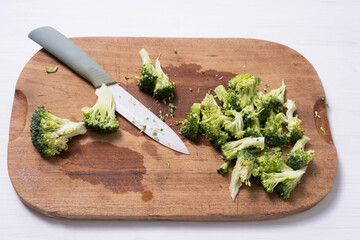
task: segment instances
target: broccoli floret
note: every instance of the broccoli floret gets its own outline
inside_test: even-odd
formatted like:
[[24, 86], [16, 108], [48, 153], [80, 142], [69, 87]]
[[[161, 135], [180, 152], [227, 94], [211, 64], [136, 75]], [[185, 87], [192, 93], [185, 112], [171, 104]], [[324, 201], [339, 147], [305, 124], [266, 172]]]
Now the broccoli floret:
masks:
[[264, 137], [252, 138], [253, 137], [248, 137], [242, 139], [228, 142], [221, 146], [222, 154], [223, 154], [225, 159], [227, 160], [231, 160], [236, 158], [238, 152], [241, 150], [249, 148], [257, 148], [264, 149]]
[[147, 51], [143, 48], [144, 49], [141, 49], [139, 53], [142, 61], [142, 66], [140, 69], [142, 76], [138, 81], [137, 84], [142, 91], [152, 94], [155, 87], [156, 81], [158, 77], [157, 74], [156, 70], [152, 63]]
[[290, 153], [285, 160], [285, 162], [287, 165], [295, 170], [297, 170], [305, 166], [306, 165], [313, 159], [314, 155], [314, 151], [312, 150], [305, 151], [304, 148], [307, 142], [311, 139], [304, 135], [302, 138], [297, 141]]
[[225, 87], [222, 85], [220, 85], [216, 87], [214, 91], [220, 102], [222, 102], [224, 109], [231, 110], [241, 111], [240, 102], [238, 94], [233, 90], [229, 89], [231, 90], [226, 91]]
[[213, 108], [219, 108], [219, 107], [213, 95], [208, 93], [207, 92], [204, 98], [201, 103], [201, 105], [204, 109]]
[[218, 107], [206, 107], [206, 108], [202, 110], [202, 120], [200, 123], [201, 125], [201, 129], [205, 132], [208, 139], [212, 144], [214, 148], [218, 148], [225, 143], [229, 137], [228, 133], [222, 130], [222, 125], [223, 127], [224, 122], [228, 117], [222, 114], [221, 109]]
[[268, 147], [272, 148], [273, 147], [283, 147], [287, 145], [288, 145], [288, 138], [287, 134], [283, 132], [282, 126], [280, 122], [276, 120], [274, 116], [272, 115], [271, 115], [266, 122], [265, 125], [264, 129], [262, 130], [262, 134], [265, 138], [265, 143]]
[[224, 126], [225, 130], [229, 132], [232, 136], [238, 139], [242, 138], [245, 132], [243, 129], [244, 129], [243, 118], [241, 113], [234, 110], [226, 110], [225, 113], [226, 116], [231, 116], [231, 118], [226, 118], [224, 122]]
[[243, 183], [247, 185], [247, 186], [251, 186], [251, 184], [249, 180], [255, 168], [255, 161], [256, 159], [252, 154], [245, 150], [240, 150], [237, 155], [237, 159], [236, 163], [232, 172], [230, 186], [229, 185], [230, 194], [233, 200], [235, 200], [240, 188]]
[[287, 109], [286, 116], [282, 113], [277, 114], [276, 117], [277, 120], [285, 124], [289, 132], [288, 133], [288, 137], [291, 142], [295, 143], [300, 139], [301, 139], [304, 134], [304, 130], [301, 130], [300, 125], [302, 121], [299, 119], [297, 115], [294, 118], [294, 112], [296, 111], [296, 107], [295, 102], [289, 99], [286, 101], [285, 106]]
[[91, 108], [85, 107], [81, 110], [83, 114], [83, 122], [85, 123], [85, 127], [89, 129], [93, 130], [101, 134], [106, 134], [115, 132], [119, 128], [119, 124], [116, 118], [115, 111], [115, 103], [113, 99], [112, 93], [108, 87], [104, 83], [100, 88], [98, 92], [98, 99], [95, 105]]
[[265, 94], [259, 91], [254, 99], [254, 104], [256, 108], [259, 115], [260, 124], [263, 126], [272, 113], [272, 112], [277, 113], [279, 113], [283, 111], [284, 100], [285, 88], [284, 82], [282, 82], [282, 86], [280, 88], [271, 90], [268, 94]]
[[86, 129], [83, 122], [78, 123], [70, 121], [67, 119], [63, 119], [53, 115], [43, 107], [40, 107], [33, 113], [30, 128], [30, 133], [32, 142], [35, 147], [40, 154], [44, 156], [52, 156], [59, 153], [64, 150], [66, 151], [68, 147], [67, 143], [72, 137], [86, 133]]
[[231, 161], [228, 160], [224, 162], [217, 170], [218, 173], [222, 175], [226, 174], [228, 172], [228, 168], [230, 164]]
[[253, 98], [256, 94], [257, 87], [260, 83], [261, 79], [248, 73], [243, 73], [245, 74], [238, 75], [231, 79], [228, 83], [228, 87], [233, 90], [238, 94], [239, 98], [239, 104], [241, 108], [243, 108], [248, 105], [252, 102]]
[[154, 97], [158, 99], [172, 99], [174, 96], [175, 87], [175, 83], [173, 82], [172, 84], [169, 80], [169, 77], [164, 73], [161, 67], [159, 58], [157, 58], [155, 62], [155, 67], [158, 78], [157, 78], [154, 90]]
[[257, 165], [256, 169], [253, 174], [255, 176], [259, 176], [263, 173], [279, 172], [282, 170], [284, 163], [283, 159], [280, 155], [276, 154], [272, 154], [267, 151], [264, 151], [257, 156], [256, 163]]
[[260, 137], [262, 136], [261, 131], [260, 124], [257, 113], [255, 111], [253, 105], [249, 105], [242, 109], [241, 113], [243, 117], [244, 126], [245, 134], [244, 132], [244, 137]]
[[283, 165], [281, 172], [279, 172], [263, 173], [261, 176], [261, 180], [262, 184], [268, 193], [269, 192], [273, 192], [274, 189], [279, 192], [279, 193], [284, 199], [289, 197], [291, 192], [296, 186], [300, 181], [301, 178], [305, 172], [307, 167], [304, 167], [298, 170], [294, 170], [291, 168], [285, 165]]
[[182, 135], [191, 140], [196, 140], [199, 129], [200, 117], [201, 106], [200, 103], [195, 103], [191, 106], [190, 111], [186, 116], [186, 118], [179, 132]]

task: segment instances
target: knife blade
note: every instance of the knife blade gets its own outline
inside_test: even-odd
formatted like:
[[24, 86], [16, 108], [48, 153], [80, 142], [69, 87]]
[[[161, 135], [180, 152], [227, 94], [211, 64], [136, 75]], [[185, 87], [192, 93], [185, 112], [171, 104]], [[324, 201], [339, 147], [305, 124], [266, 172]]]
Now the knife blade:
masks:
[[189, 153], [185, 145], [176, 133], [166, 124], [135, 98], [118, 84], [108, 73], [77, 45], [65, 36], [53, 28], [51, 27], [41, 27], [30, 32], [29, 37], [81, 76], [92, 84], [95, 88], [99, 88], [104, 83], [109, 87], [113, 95], [114, 100], [116, 104], [116, 111], [151, 138], [163, 145], [174, 150], [188, 155]]

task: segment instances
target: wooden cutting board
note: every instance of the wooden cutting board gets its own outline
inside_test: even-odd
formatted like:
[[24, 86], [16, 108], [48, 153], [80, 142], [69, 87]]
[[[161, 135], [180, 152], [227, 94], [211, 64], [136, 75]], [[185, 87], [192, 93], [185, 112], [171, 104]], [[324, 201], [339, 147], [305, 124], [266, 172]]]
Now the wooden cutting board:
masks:
[[[297, 52], [283, 45], [266, 41], [250, 39], [201, 39], [167, 38], [120, 38], [86, 37], [71, 39], [99, 63], [115, 80], [155, 113], [162, 111], [167, 114], [167, 106], [162, 103], [156, 103], [152, 97], [138, 90], [135, 79], [126, 80], [125, 76], [139, 76], [141, 63], [138, 52], [144, 46], [153, 60], [162, 52], [161, 62], [164, 70], [176, 84], [176, 96], [173, 102], [177, 107], [174, 118], [166, 118], [166, 124], [172, 124], [176, 133], [181, 126], [174, 126], [174, 122], [183, 120], [192, 103], [201, 101], [206, 92], [220, 84], [226, 84], [232, 76], [245, 72], [251, 73], [263, 79], [258, 90], [263, 90], [267, 83], [271, 89], [280, 87], [282, 79], [287, 87], [286, 97], [296, 100], [299, 117], [303, 120], [302, 127], [311, 140], [306, 149], [314, 149], [316, 154], [301, 182], [291, 194], [289, 199], [283, 200], [277, 193], [267, 194], [257, 179], [252, 179], [252, 187], [243, 186], [235, 202], [230, 198], [229, 191], [230, 174], [223, 177], [215, 171], [223, 162], [218, 151], [214, 150], [206, 139], [192, 142], [181, 136], [191, 154], [187, 155], [177, 153], [157, 143], [141, 133], [131, 124], [118, 115], [120, 127], [118, 133], [102, 136], [89, 132], [83, 136], [73, 138], [69, 143], [69, 150], [55, 157], [44, 158], [39, 155], [31, 143], [29, 128], [32, 114], [37, 107], [43, 105], [55, 115], [75, 121], [82, 121], [81, 107], [93, 106], [97, 99], [92, 86], [44, 50], [37, 52], [25, 66], [17, 82], [12, 113], [8, 151], [8, 170], [14, 188], [23, 202], [31, 208], [48, 216], [75, 219], [147, 219], [227, 221], [268, 219], [283, 217], [309, 209], [323, 199], [332, 187], [337, 171], [337, 154], [332, 139], [326, 111], [325, 95], [320, 79], [311, 64]], [[59, 70], [52, 74], [46, 73], [45, 66], [59, 66]], [[316, 110], [321, 118], [313, 117]]]

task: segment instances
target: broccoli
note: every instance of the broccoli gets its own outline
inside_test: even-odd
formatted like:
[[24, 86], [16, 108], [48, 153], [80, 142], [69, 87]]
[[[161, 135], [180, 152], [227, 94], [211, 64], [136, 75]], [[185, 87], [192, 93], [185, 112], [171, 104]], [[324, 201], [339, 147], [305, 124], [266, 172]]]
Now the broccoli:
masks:
[[217, 170], [218, 173], [222, 175], [226, 174], [228, 172], [228, 168], [230, 164], [230, 162], [232, 161], [228, 160], [224, 162]]
[[304, 148], [307, 142], [311, 139], [304, 135], [301, 139], [298, 140], [291, 151], [287, 156], [288, 157], [284, 160], [287, 165], [295, 170], [297, 170], [303, 167], [309, 163], [313, 158], [314, 156], [314, 150], [304, 151]]
[[115, 103], [113, 99], [112, 93], [108, 87], [104, 84], [99, 88], [98, 95], [98, 99], [96, 103], [92, 108], [86, 107], [81, 110], [83, 114], [83, 122], [85, 123], [85, 127], [89, 129], [93, 130], [101, 134], [106, 134], [115, 132], [119, 128], [119, 124], [116, 118], [115, 111]]
[[155, 67], [158, 78], [157, 78], [154, 90], [154, 97], [158, 99], [172, 99], [174, 96], [175, 87], [175, 83], [173, 82], [172, 84], [169, 80], [169, 77], [164, 73], [161, 67], [159, 58], [157, 58], [155, 62]]
[[256, 159], [252, 154], [245, 150], [242, 150], [237, 153], [237, 160], [232, 172], [230, 186], [229, 185], [230, 195], [234, 201], [236, 197], [242, 184], [244, 183], [248, 186], [252, 186], [249, 180], [255, 168], [255, 161]]
[[241, 113], [243, 117], [244, 126], [245, 134], [244, 132], [244, 137], [260, 137], [262, 136], [261, 132], [260, 123], [258, 118], [258, 114], [255, 111], [253, 105], [249, 105], [242, 109]]
[[257, 156], [256, 163], [257, 164], [256, 169], [253, 174], [255, 177], [259, 176], [263, 173], [280, 172], [284, 164], [283, 158], [280, 155], [276, 154], [272, 154], [267, 151], [263, 151], [265, 152], [262, 152]]
[[219, 107], [213, 95], [212, 94], [206, 93], [206, 94], [204, 98], [201, 103], [201, 106], [205, 109], [207, 109], [215, 107], [215, 108], [219, 108]]
[[264, 129], [262, 130], [262, 134], [265, 138], [265, 144], [269, 147], [283, 147], [287, 145], [288, 145], [288, 136], [285, 132], [284, 134], [281, 123], [275, 119], [276, 118], [272, 115], [271, 115], [266, 122], [265, 125]]
[[231, 110], [241, 111], [240, 102], [238, 94], [233, 90], [229, 89], [231, 90], [226, 91], [225, 87], [222, 85], [220, 85], [216, 87], [214, 91], [220, 102], [222, 102], [224, 109]]
[[199, 129], [200, 117], [201, 106], [200, 103], [195, 103], [191, 106], [190, 111], [186, 116], [186, 118], [181, 128], [180, 129], [179, 133], [189, 139], [194, 141], [195, 140], [196, 140]]
[[233, 90], [238, 94], [240, 107], [243, 108], [251, 103], [252, 103], [253, 98], [256, 94], [257, 90], [257, 86], [258, 86], [261, 80], [261, 79], [248, 73], [243, 73], [245, 74], [238, 75], [231, 79], [228, 83], [228, 87]]
[[142, 76], [138, 81], [137, 84], [142, 91], [152, 94], [155, 87], [156, 81], [158, 77], [156, 70], [151, 61], [147, 51], [143, 48], [144, 49], [141, 49], [139, 53], [142, 60], [142, 66], [140, 69]]
[[286, 101], [285, 106], [287, 109], [286, 116], [282, 113], [280, 113], [276, 115], [276, 119], [282, 123], [285, 123], [288, 130], [288, 137], [291, 142], [295, 143], [300, 139], [301, 139], [304, 134], [303, 130], [301, 130], [300, 125], [302, 121], [299, 119], [297, 115], [294, 118], [294, 112], [296, 111], [296, 107], [295, 102], [289, 99]]
[[271, 90], [268, 94], [265, 94], [259, 91], [254, 99], [254, 104], [259, 114], [259, 120], [262, 127], [270, 116], [272, 112], [277, 113], [279, 113], [283, 111], [284, 99], [285, 90], [285, 86], [284, 82], [282, 82], [282, 86], [280, 88]]
[[305, 172], [307, 167], [306, 166], [298, 170], [294, 170], [291, 168], [285, 165], [283, 165], [281, 172], [279, 172], [263, 173], [261, 176], [261, 180], [262, 184], [268, 193], [269, 192], [273, 192], [274, 188], [284, 199], [289, 197], [291, 192], [296, 186], [300, 181], [301, 178]]
[[[218, 107], [212, 106], [214, 107], [208, 107], [202, 110], [202, 121], [200, 122], [201, 128], [205, 132], [208, 139], [212, 144], [214, 148], [218, 148], [225, 143], [229, 137], [228, 133], [222, 130], [222, 125], [223, 127], [224, 122], [228, 117], [222, 114], [221, 109]], [[209, 96], [213, 96], [211, 95], [206, 95]], [[203, 100], [202, 105], [204, 101], [205, 100]]]
[[63, 119], [53, 115], [43, 107], [40, 107], [33, 113], [31, 121], [30, 130], [31, 139], [33, 144], [39, 153], [44, 156], [52, 156], [59, 153], [64, 150], [66, 151], [68, 147], [67, 143], [72, 137], [83, 134], [87, 131], [85, 127], [83, 122], [78, 123], [70, 121], [67, 119]]
[[242, 138], [245, 132], [243, 129], [244, 129], [243, 118], [241, 113], [234, 110], [226, 110], [225, 113], [226, 116], [230, 116], [234, 117], [230, 119], [228, 118], [226, 118], [224, 122], [224, 126], [225, 130], [229, 132], [232, 136], [238, 139]]
[[231, 160], [236, 158], [238, 151], [249, 148], [257, 148], [264, 149], [264, 137], [258, 137], [256, 138], [249, 137], [238, 140], [232, 141], [226, 143], [221, 146], [222, 153], [224, 156], [226, 160]]

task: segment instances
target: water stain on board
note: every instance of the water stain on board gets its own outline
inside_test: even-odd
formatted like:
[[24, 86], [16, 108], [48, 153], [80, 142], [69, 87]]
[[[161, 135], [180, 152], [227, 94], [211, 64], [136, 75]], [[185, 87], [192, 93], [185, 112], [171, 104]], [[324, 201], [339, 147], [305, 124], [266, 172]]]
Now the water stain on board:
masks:
[[72, 179], [81, 179], [94, 185], [101, 184], [106, 188], [116, 193], [129, 192], [127, 191], [139, 192], [143, 192], [144, 188], [141, 182], [146, 171], [142, 155], [126, 147], [118, 147], [106, 142], [92, 142], [82, 145], [78, 142], [74, 141], [69, 147], [69, 152], [72, 152], [73, 148], [78, 148], [77, 154], [68, 156], [69, 162], [68, 162], [62, 166], [62, 170]]
[[142, 197], [141, 197], [144, 202], [147, 202], [153, 199], [153, 195], [151, 191], [145, 191], [142, 193]]

